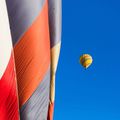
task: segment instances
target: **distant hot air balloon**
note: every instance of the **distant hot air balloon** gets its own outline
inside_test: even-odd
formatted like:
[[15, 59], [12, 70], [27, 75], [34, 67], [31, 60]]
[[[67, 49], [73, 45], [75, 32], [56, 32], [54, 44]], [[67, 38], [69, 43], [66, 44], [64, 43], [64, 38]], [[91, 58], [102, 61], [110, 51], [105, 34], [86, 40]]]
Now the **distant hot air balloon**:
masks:
[[83, 67], [87, 69], [92, 63], [93, 61], [92, 57], [88, 54], [83, 54], [80, 58], [80, 62]]

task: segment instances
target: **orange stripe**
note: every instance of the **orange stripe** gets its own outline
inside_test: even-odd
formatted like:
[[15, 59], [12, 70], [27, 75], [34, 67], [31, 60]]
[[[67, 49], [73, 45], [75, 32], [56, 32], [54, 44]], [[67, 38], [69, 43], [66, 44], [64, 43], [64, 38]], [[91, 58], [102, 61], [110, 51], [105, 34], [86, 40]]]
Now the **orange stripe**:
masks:
[[17, 73], [18, 84], [18, 88], [20, 107], [27, 101], [36, 89], [40, 83], [43, 78], [45, 74], [48, 69], [50, 62], [50, 43], [49, 36], [48, 17], [48, 5], [47, 0], [40, 14], [36, 20], [24, 35], [15, 46], [14, 48], [15, 54], [16, 69]]

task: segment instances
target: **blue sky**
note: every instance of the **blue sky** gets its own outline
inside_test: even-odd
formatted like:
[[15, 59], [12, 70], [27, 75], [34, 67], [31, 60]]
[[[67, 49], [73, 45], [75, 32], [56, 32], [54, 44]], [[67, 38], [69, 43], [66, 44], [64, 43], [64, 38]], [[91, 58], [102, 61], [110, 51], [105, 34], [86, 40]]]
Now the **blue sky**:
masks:
[[[118, 0], [75, 0], [77, 1], [69, 0], [63, 0], [63, 20], [62, 41], [62, 45], [59, 63], [57, 72], [56, 85], [56, 93], [55, 110], [54, 119], [57, 120], [120, 120], [120, 1]], [[88, 53], [91, 54], [94, 60], [93, 64], [88, 70], [84, 70], [79, 63], [79, 56], [84, 53]]]

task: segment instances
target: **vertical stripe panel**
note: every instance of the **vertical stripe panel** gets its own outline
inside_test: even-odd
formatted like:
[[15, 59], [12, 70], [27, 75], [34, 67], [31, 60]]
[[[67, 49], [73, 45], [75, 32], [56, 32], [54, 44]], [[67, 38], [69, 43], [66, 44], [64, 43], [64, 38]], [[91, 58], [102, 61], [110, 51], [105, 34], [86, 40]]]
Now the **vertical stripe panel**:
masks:
[[11, 35], [10, 34], [8, 18], [6, 6], [5, 0], [0, 0], [0, 120], [19, 120], [18, 100], [17, 92], [16, 79], [15, 74], [14, 61], [12, 47]]
[[37, 18], [31, 26], [26, 32], [20, 40], [15, 46], [14, 48], [16, 64], [17, 76], [18, 84], [19, 100], [20, 104], [20, 108], [24, 105], [39, 85], [41, 82], [50, 64], [50, 45], [49, 34], [48, 19], [48, 15], [47, 0], [46, 1], [42, 10]]
[[49, 0], [49, 21], [50, 33], [51, 49], [51, 74], [50, 89], [50, 100], [48, 114], [48, 118], [46, 119], [51, 120], [53, 120], [54, 105], [55, 91], [55, 80], [57, 65], [60, 51], [61, 39], [61, 23], [62, 15], [61, 17], [62, 11], [61, 13], [62, 9], [62, 0]]

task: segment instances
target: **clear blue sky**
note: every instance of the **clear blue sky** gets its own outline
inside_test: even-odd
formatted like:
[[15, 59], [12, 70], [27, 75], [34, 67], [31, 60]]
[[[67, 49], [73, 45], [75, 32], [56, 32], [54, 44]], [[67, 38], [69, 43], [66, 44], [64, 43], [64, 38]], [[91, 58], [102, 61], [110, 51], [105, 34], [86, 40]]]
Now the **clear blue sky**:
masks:
[[[120, 120], [120, 0], [63, 0], [63, 19], [62, 42], [62, 46], [57, 74], [56, 83], [56, 94], [55, 111], [54, 120]], [[88, 53], [92, 55], [94, 60], [93, 64], [88, 70], [84, 70], [79, 63], [79, 56], [84, 53]]]

